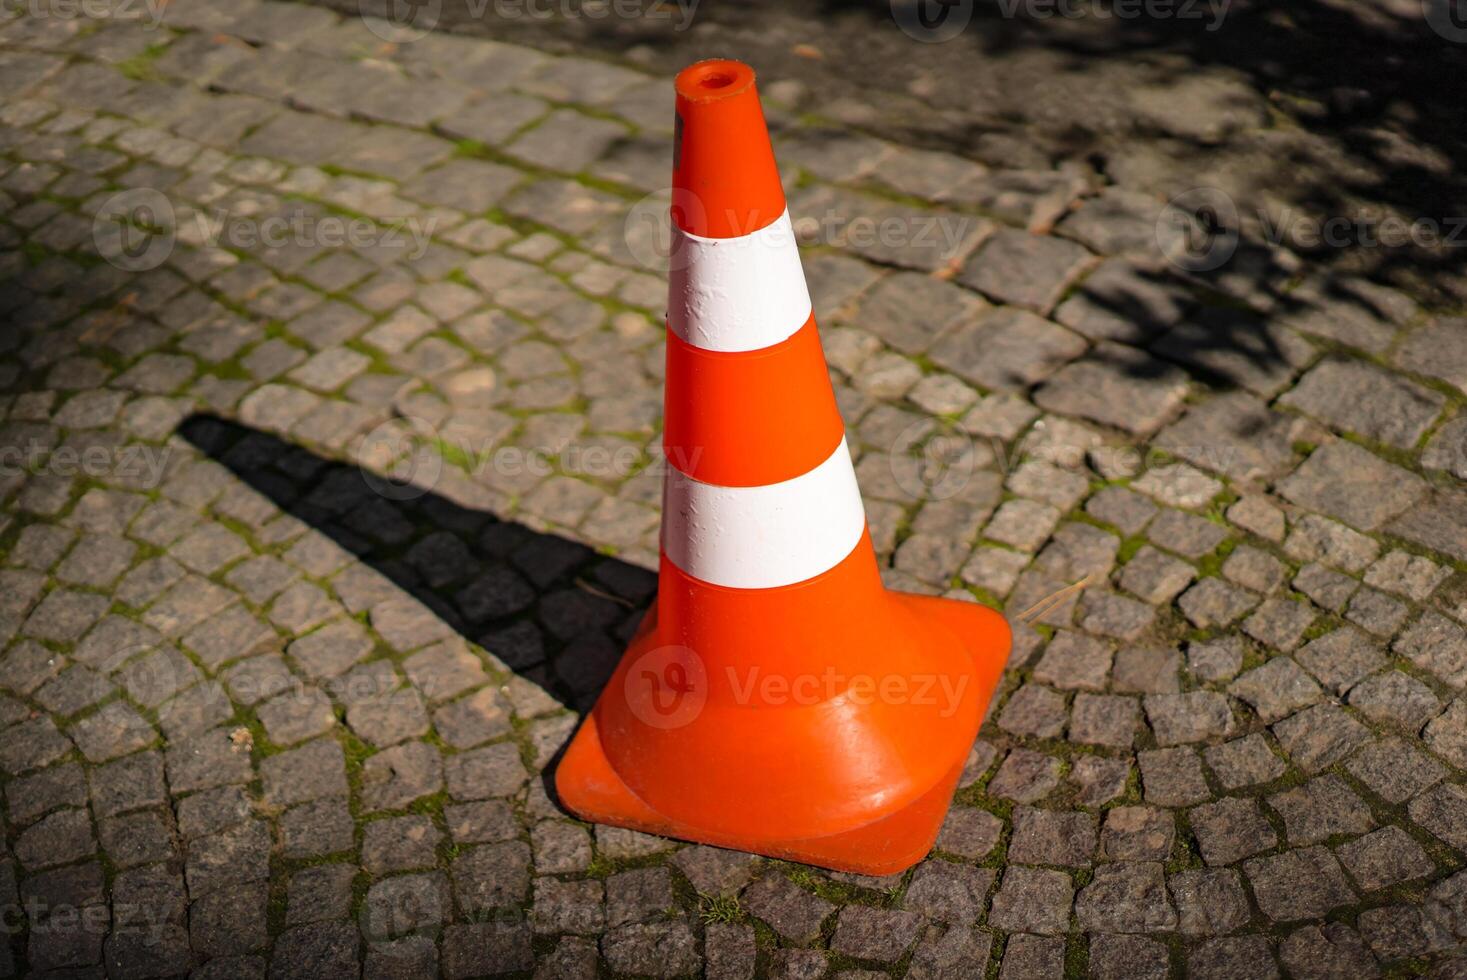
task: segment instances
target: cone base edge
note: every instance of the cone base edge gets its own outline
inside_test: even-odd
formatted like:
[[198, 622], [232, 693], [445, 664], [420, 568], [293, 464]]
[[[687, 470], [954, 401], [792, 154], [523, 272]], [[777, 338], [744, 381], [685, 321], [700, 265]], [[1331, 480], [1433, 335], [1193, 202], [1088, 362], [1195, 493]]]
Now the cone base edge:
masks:
[[785, 840], [752, 840], [714, 832], [663, 816], [634, 794], [616, 774], [602, 750], [593, 715], [588, 715], [567, 749], [555, 774], [556, 790], [562, 804], [584, 821], [816, 866], [837, 871], [877, 877], [900, 873], [917, 864], [931, 851], [947, 813], [963, 767], [960, 763], [920, 796], [893, 811], [877, 816], [869, 823], [827, 836]]

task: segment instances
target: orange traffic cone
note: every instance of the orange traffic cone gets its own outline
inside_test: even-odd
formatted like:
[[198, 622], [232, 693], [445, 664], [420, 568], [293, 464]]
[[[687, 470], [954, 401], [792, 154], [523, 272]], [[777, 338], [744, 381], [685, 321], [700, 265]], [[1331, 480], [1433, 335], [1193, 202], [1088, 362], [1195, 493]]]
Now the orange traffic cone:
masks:
[[658, 597], [614, 675], [562, 758], [555, 780], [563, 803], [588, 820], [877, 876], [916, 864], [931, 847], [1009, 650], [1010, 630], [1001, 615], [977, 604], [890, 592], [882, 585], [751, 68], [735, 61], [704, 61], [684, 70], [676, 80], [678, 133], [674, 161], [674, 241], [668, 321], [664, 446], [667, 455]]

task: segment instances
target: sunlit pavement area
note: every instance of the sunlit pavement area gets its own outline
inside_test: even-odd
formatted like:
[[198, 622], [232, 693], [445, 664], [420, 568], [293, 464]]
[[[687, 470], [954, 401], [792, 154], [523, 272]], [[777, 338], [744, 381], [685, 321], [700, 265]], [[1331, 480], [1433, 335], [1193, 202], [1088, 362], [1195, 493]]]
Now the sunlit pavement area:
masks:
[[[891, 587], [989, 602], [1015, 622], [1015, 650], [933, 855], [906, 874], [873, 880], [580, 823], [556, 805], [548, 775], [656, 590], [666, 198], [676, 51], [612, 54], [484, 23], [453, 32], [271, 0], [175, 0], [171, 4], [9, 5], [0, 26], [0, 645], [0, 976], [908, 978], [1390, 976], [1467, 973], [1467, 700], [1467, 415], [1467, 282], [1449, 237], [1457, 180], [1424, 139], [1389, 150], [1392, 119], [1421, 136], [1424, 116], [1380, 106], [1374, 142], [1297, 126], [1247, 79], [1156, 86], [1131, 143], [1067, 154], [1061, 126], [974, 131], [956, 107], [903, 128], [903, 102], [820, 99], [830, 50], [797, 51], [760, 80], [875, 544]], [[1438, 241], [1342, 248], [1267, 233], [1297, 186], [1266, 179], [1285, 159], [1360, 171], [1326, 216], [1357, 200], [1405, 210], [1436, 193]], [[962, 55], [903, 35], [889, 17], [868, 27], [918, 62]], [[1029, 622], [1019, 614], [1083, 579]]]

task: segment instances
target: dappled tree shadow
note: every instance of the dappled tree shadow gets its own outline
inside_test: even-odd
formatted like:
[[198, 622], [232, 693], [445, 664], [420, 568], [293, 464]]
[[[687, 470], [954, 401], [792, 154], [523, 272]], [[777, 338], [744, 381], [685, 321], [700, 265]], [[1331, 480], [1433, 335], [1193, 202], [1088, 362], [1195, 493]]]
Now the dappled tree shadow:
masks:
[[[1434, 306], [1454, 307], [1467, 300], [1467, 175], [1453, 163], [1467, 157], [1467, 108], [1459, 86], [1467, 43], [1453, 43], [1430, 27], [1419, 4], [1301, 0], [1284, 8], [1254, 0], [1231, 0], [1219, 21], [1208, 4], [1181, 4], [1197, 16], [1097, 17], [1087, 2], [1061, 5], [1089, 15], [1065, 18], [1046, 0], [959, 0], [971, 20], [946, 43], [920, 44], [897, 27], [889, 0], [703, 2], [640, 18], [565, 16], [577, 3], [506, 4], [482, 0], [443, 0], [441, 26], [450, 31], [499, 37], [564, 52], [585, 51], [670, 72], [699, 57], [734, 55], [755, 63], [764, 78], [799, 80], [798, 104], [905, 144], [964, 153], [999, 167], [1046, 168], [1064, 160], [1087, 162], [1100, 178], [1165, 199], [1194, 186], [1220, 187], [1236, 200], [1243, 235], [1256, 244], [1270, 236], [1304, 261], [1303, 267], [1267, 247], [1245, 250], [1201, 285], [1218, 289], [1224, 304], [1246, 295], [1256, 317], [1213, 317], [1211, 329], [1175, 335], [1167, 350], [1195, 349], [1177, 360], [1224, 384], [1228, 373], [1198, 367], [1215, 353], [1254, 361], [1257, 372], [1288, 364], [1289, 354], [1266, 326], [1302, 316], [1390, 319], [1379, 300], [1343, 280], [1356, 277], [1398, 286]], [[1458, 241], [1382, 247], [1365, 240], [1385, 216], [1433, 222], [1441, 238], [1456, 233]], [[1307, 230], [1328, 218], [1347, 219], [1342, 243], [1310, 240]], [[1364, 328], [1323, 337], [1377, 354]], [[1136, 90], [1151, 92], [1152, 113], [1132, 102]], [[327, 0], [344, 12], [357, 12], [356, 0]], [[1297, 286], [1318, 279], [1306, 294]]]

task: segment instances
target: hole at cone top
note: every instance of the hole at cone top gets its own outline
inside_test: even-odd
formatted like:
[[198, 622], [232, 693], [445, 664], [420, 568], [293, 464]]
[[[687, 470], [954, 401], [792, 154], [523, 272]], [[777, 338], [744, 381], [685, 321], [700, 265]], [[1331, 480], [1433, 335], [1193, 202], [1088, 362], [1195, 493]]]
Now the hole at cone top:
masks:
[[747, 90], [754, 83], [754, 72], [749, 66], [737, 61], [720, 59], [700, 62], [689, 67], [679, 74], [676, 84], [679, 95], [692, 102], [708, 102], [731, 97]]

